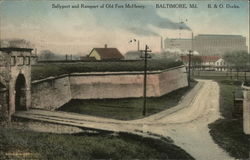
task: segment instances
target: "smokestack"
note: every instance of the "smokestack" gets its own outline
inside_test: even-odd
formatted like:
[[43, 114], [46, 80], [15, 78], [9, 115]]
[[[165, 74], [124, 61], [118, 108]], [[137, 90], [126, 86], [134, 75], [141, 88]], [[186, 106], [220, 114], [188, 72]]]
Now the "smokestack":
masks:
[[193, 40], [194, 36], [193, 38], [193, 33], [192, 31], [192, 35], [191, 44], [191, 50], [193, 50], [193, 42], [194, 38]]
[[161, 35], [160, 47], [161, 45], [161, 52], [163, 52], [163, 37]]
[[106, 45], [105, 43], [104, 48], [107, 48], [107, 44]]
[[138, 51], [140, 51], [140, 43], [138, 39], [137, 43]]

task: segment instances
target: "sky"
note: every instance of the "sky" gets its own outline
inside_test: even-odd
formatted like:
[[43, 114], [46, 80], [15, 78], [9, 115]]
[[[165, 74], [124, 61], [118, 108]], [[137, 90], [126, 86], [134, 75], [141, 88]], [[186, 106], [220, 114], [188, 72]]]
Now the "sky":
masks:
[[[153, 52], [160, 52], [161, 38], [191, 38], [192, 32], [196, 35], [201, 34], [231, 34], [242, 35], [247, 38], [247, 46], [249, 43], [249, 9], [247, 0], [229, 1], [189, 1], [145, 1], [81, 1], [77, 0], [73, 1], [65, 1], [55, 0], [51, 1], [37, 0], [16, 0], [8, 1], [0, 0], [0, 39], [25, 39], [33, 43], [35, 48], [39, 51], [47, 49], [59, 54], [87, 54], [95, 47], [102, 47], [106, 44], [110, 47], [118, 48], [123, 54], [128, 51], [137, 49], [136, 43], [129, 43], [132, 38], [140, 41], [140, 49], [144, 49], [146, 43]], [[188, 8], [156, 8], [156, 4], [185, 4]], [[115, 4], [125, 7], [126, 4], [142, 6], [145, 8], [115, 8]], [[209, 3], [213, 6], [222, 4], [225, 8], [208, 8]], [[70, 6], [70, 8], [59, 9], [51, 6], [53, 6]], [[81, 8], [81, 5], [90, 6], [97, 6], [100, 8]], [[235, 5], [240, 8], [226, 8], [226, 5]], [[189, 8], [189, 4], [196, 4], [199, 8]], [[71, 7], [79, 4], [80, 8], [73, 8]], [[113, 4], [114, 8], [107, 8]], [[100, 7], [104, 4], [104, 9]]]

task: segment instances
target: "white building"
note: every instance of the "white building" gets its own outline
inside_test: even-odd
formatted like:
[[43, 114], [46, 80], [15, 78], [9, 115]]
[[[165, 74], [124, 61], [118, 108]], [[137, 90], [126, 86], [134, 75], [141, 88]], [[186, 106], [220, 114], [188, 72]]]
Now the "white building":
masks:
[[215, 64], [215, 70], [218, 71], [227, 71], [227, 64], [224, 59], [220, 58], [215, 62], [214, 66]]
[[[222, 71], [226, 71], [227, 69], [227, 65], [226, 63], [221, 57], [217, 56], [191, 56], [191, 65], [193, 68], [194, 66], [196, 70], [205, 70]], [[183, 61], [184, 65], [188, 66], [189, 60], [188, 56], [181, 56], [181, 61]]]

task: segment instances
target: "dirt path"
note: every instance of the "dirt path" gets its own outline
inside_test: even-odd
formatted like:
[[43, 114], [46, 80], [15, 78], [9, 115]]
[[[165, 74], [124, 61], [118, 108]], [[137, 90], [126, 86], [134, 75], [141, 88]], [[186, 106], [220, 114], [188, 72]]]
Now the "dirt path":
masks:
[[208, 125], [219, 118], [220, 118], [219, 105], [219, 87], [217, 83], [212, 81], [204, 80], [206, 81], [200, 81], [204, 83], [203, 87], [201, 89], [190, 106], [170, 115], [164, 117], [154, 122], [156, 123], [160, 122], [166, 125], [152, 125], [146, 128], [151, 132], [171, 137], [174, 140], [175, 144], [179, 146], [185, 150], [190, 154], [197, 160], [224, 160], [233, 159], [218, 146], [212, 139], [209, 133]]
[[233, 159], [216, 144], [214, 142], [209, 133], [208, 124], [209, 124], [220, 118], [219, 105], [219, 87], [216, 82], [209, 80], [200, 80], [199, 85], [185, 97], [181, 104], [173, 108], [145, 118], [131, 121], [125, 121], [102, 118], [71, 113], [61, 112], [41, 111], [33, 110], [17, 113], [16, 116], [22, 117], [61, 124], [73, 126], [84, 127], [116, 131], [134, 132], [139, 130], [145, 132], [149, 132], [172, 138], [175, 144], [179, 146], [185, 150], [197, 160], [226, 160]]

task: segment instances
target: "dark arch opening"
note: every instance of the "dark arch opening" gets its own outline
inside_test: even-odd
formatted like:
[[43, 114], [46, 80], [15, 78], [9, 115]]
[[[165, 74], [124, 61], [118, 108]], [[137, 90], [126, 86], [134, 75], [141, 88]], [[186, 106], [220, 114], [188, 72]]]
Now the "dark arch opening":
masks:
[[26, 84], [25, 78], [23, 74], [19, 74], [16, 80], [15, 89], [16, 92], [15, 97], [15, 105], [16, 111], [28, 110], [26, 108], [26, 87], [25, 82]]

